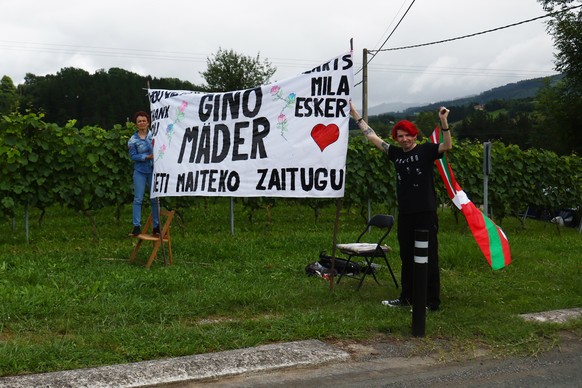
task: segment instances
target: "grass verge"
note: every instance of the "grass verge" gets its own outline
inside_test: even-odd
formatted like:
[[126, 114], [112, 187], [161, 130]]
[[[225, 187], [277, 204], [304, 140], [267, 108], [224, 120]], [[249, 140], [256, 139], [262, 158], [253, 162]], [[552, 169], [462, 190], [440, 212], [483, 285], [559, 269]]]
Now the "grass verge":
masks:
[[[57, 207], [48, 210], [41, 224], [30, 221], [30, 242], [26, 243], [23, 219], [0, 222], [0, 376], [52, 371], [187, 355], [304, 339], [339, 340], [368, 340], [377, 336], [411, 337], [411, 315], [408, 309], [390, 309], [381, 305], [380, 300], [399, 296], [386, 269], [379, 270], [380, 287], [369, 276], [361, 290], [356, 291], [357, 282], [348, 278], [332, 288], [324, 279], [305, 276], [304, 266], [317, 260], [320, 250], [331, 252], [336, 208], [324, 208], [315, 223], [312, 209], [280, 199], [271, 211], [272, 221], [267, 226], [264, 212], [256, 212], [252, 223], [240, 205], [235, 206], [235, 234], [231, 235], [228, 199], [199, 200], [172, 224], [174, 266], [164, 266], [161, 254], [149, 270], [127, 262], [134, 243], [129, 237], [131, 215], [129, 206], [122, 211], [122, 223], [115, 222], [115, 209], [104, 209], [96, 214], [100, 241], [94, 242], [86, 217]], [[440, 211], [440, 256], [443, 309], [428, 315], [425, 342], [427, 348], [444, 341], [462, 353], [479, 345], [497, 354], [534, 354], [554, 344], [559, 330], [569, 330], [582, 338], [582, 319], [562, 324], [542, 324], [523, 321], [518, 314], [582, 306], [582, 234], [571, 228], [558, 229], [552, 224], [528, 220], [524, 229], [516, 219], [505, 219], [503, 227], [510, 240], [513, 263], [503, 270], [491, 271], [461, 216], [457, 224], [451, 210]], [[365, 224], [358, 211], [342, 209], [337, 242], [353, 241]], [[391, 263], [399, 278], [398, 246], [394, 229], [387, 241], [392, 246]], [[143, 265], [150, 249], [146, 244], [137, 259]], [[32, 211], [31, 221], [40, 215]]]

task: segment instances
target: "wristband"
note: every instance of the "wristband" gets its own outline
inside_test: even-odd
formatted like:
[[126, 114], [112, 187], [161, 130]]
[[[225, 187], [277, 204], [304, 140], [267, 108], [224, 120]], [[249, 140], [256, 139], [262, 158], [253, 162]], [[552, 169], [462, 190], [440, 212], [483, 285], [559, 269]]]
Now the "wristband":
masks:
[[446, 132], [450, 130], [450, 128], [442, 128], [442, 131]]
[[362, 117], [356, 120], [356, 121], [358, 124], [365, 119]]

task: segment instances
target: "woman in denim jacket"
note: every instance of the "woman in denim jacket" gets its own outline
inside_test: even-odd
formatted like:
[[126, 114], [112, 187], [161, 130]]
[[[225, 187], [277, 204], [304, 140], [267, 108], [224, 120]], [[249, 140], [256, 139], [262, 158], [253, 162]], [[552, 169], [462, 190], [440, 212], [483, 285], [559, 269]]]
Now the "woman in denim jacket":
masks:
[[[137, 129], [128, 142], [129, 155], [134, 162], [134, 168], [133, 179], [134, 185], [133, 218], [133, 226], [132, 235], [139, 235], [141, 231], [141, 209], [146, 187], [149, 189], [151, 187], [153, 168], [153, 147], [151, 130], [149, 132], [149, 116], [145, 111], [140, 111], [135, 114], [134, 119]], [[156, 200], [154, 197], [151, 201], [153, 224], [153, 234], [159, 234], [159, 214]]]

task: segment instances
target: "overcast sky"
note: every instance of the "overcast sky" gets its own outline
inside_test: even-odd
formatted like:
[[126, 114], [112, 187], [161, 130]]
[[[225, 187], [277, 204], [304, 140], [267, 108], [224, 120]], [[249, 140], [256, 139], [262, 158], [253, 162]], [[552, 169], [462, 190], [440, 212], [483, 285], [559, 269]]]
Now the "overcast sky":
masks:
[[[0, 76], [7, 75], [17, 84], [22, 84], [26, 72], [38, 75], [54, 74], [64, 67], [78, 67], [93, 73], [97, 70], [118, 67], [143, 75], [178, 78], [197, 84], [205, 83], [199, 73], [206, 70], [207, 60], [221, 48], [268, 60], [278, 69], [272, 81], [294, 76], [349, 50], [349, 40], [354, 38], [355, 84], [362, 82], [362, 50], [389, 49], [456, 38], [525, 21], [545, 14], [537, 0], [493, 0], [483, 1], [461, 0], [292, 0], [175, 0], [171, 1], [131, 0], [0, 0], [1, 9], [0, 40]], [[468, 96], [510, 83], [555, 74], [553, 41], [546, 32], [546, 18], [474, 37], [409, 49], [377, 52], [369, 55], [368, 78], [369, 107], [392, 102], [427, 103]], [[353, 92], [354, 100], [361, 101], [362, 83]], [[397, 24], [414, 1], [397, 28]]]

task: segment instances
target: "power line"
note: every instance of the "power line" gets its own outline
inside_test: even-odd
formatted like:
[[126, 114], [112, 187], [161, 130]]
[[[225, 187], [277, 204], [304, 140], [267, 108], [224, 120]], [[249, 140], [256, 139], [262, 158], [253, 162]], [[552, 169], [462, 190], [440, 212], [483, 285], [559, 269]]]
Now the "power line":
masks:
[[[382, 37], [385, 36], [389, 29], [393, 24], [396, 19], [397, 16], [401, 11], [405, 4], [407, 0], [404, 0], [402, 4], [398, 10], [395, 14], [393, 18], [390, 22], [388, 26], [382, 35]], [[379, 40], [374, 47], [377, 46], [380, 42], [380, 40]]]
[[[453, 38], [421, 44], [393, 48], [381, 49], [392, 35], [414, 2], [414, 0], [390, 35], [386, 39], [381, 47], [376, 50], [368, 50], [369, 53], [373, 53], [372, 57], [362, 66], [366, 66], [379, 52], [403, 50], [408, 49], [444, 43], [476, 36], [512, 27], [545, 18], [553, 16], [557, 14], [566, 12], [580, 7], [581, 9], [582, 5], [575, 6], [558, 11], [550, 13], [537, 17], [508, 25], [470, 34]], [[362, 83], [362, 80], [354, 85], [354, 87]], [[355, 73], [358, 74], [362, 69], [362, 68]]]
[[23, 51], [65, 54], [72, 54], [129, 58], [136, 58], [160, 60], [190, 61], [199, 62], [206, 61], [206, 56], [202, 54], [168, 51], [158, 51], [154, 52], [146, 50], [104, 47], [79, 46], [60, 44], [42, 44], [30, 42], [4, 41], [0, 41], [0, 48], [13, 51]]
[[[97, 46], [75, 46], [75, 45], [40, 43], [17, 41], [10, 41], [0, 40], [0, 49], [12, 51], [25, 51], [64, 54], [69, 54], [113, 57], [171, 61], [182, 62], [204, 62], [208, 59], [206, 54], [172, 51], [155, 51], [130, 48], [121, 48]], [[458, 37], [427, 43], [394, 48], [382, 49], [394, 33], [408, 13], [416, 0], [412, 0], [406, 11], [399, 20], [397, 25], [393, 28], [390, 34], [384, 41], [379, 49], [367, 51], [373, 54], [364, 66], [370, 63], [377, 53], [384, 51], [395, 51], [443, 43], [475, 36], [511, 27], [530, 22], [582, 7], [582, 6], [575, 6], [562, 10], [527, 20], [501, 27]], [[283, 67], [304, 68], [306, 61], [291, 59], [284, 59], [278, 58], [276, 63]], [[414, 72], [414, 70], [409, 69], [405, 69], [400, 71]], [[363, 69], [361, 68], [354, 74], [358, 74]], [[320, 62], [313, 61], [315, 66]]]
[[[446, 67], [424, 66], [392, 65], [374, 65], [369, 68], [376, 73], [418, 74], [427, 74], [448, 76], [487, 77], [517, 78], [521, 79], [526, 78], [538, 78], [551, 76], [557, 74], [553, 69], [543, 70], [500, 69], [480, 68]], [[354, 84], [354, 87], [359, 85], [364, 81], [360, 81]]]
[[[96, 46], [83, 46], [62, 44], [40, 43], [21, 41], [12, 41], [0, 40], [0, 50], [9, 51], [24, 51], [36, 53], [61, 54], [64, 55], [80, 55], [100, 57], [125, 58], [133, 58], [143, 60], [165, 61], [199, 63], [205, 63], [210, 54], [193, 53], [180, 51], [164, 51], [158, 50], [154, 51], [142, 49], [112, 47]], [[309, 67], [316, 67], [322, 63], [318, 60], [314, 60], [291, 58], [267, 58], [279, 68], [280, 67], [300, 69], [302, 71]]]
[[439, 74], [489, 76], [493, 75], [510, 77], [521, 76], [530, 76], [534, 77], [545, 76], [554, 71], [552, 69], [546, 70], [532, 70], [510, 69], [471, 68], [463, 67], [416, 66], [403, 65], [375, 65], [370, 67], [376, 72], [416, 73], [429, 74]]
[[392, 31], [389, 35], [384, 41], [378, 50], [375, 50], [376, 53], [373, 54], [369, 60], [367, 60], [367, 63], [364, 63], [361, 69], [357, 71], [354, 75], [357, 75], [363, 68], [363, 67], [368, 65], [372, 60], [375, 56], [377, 52], [379, 52], [391, 37], [399, 26], [410, 10], [412, 6], [415, 2], [417, 0], [413, 0]]
[[512, 27], [545, 18], [574, 9], [582, 7], [582, 6], [576, 6], [563, 10], [551, 13], [545, 15], [530, 19], [508, 25], [487, 30], [475, 33], [453, 38], [443, 40], [420, 44], [415, 45], [384, 49], [381, 48], [377, 50], [369, 50], [369, 52], [373, 52], [375, 53], [383, 51], [392, 51], [401, 50], [420, 47], [443, 43], [463, 39], [496, 31]]

